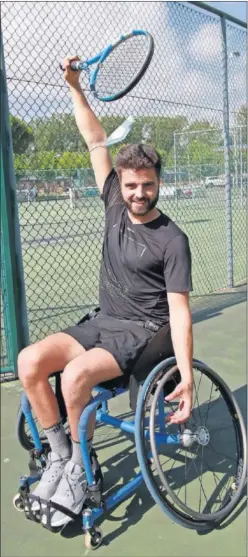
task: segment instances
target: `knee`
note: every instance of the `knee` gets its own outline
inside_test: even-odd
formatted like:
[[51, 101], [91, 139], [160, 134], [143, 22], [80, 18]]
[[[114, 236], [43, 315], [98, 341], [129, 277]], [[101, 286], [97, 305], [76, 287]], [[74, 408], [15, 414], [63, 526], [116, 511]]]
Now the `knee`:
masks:
[[35, 344], [25, 348], [19, 353], [17, 362], [18, 370], [18, 375], [25, 389], [26, 388], [32, 385], [37, 379], [39, 371], [40, 355], [38, 350]]
[[77, 401], [81, 397], [83, 392], [87, 392], [89, 389], [89, 384], [87, 370], [83, 368], [79, 370], [75, 369], [72, 361], [65, 368], [61, 378], [61, 386], [63, 395], [66, 401], [72, 404]]

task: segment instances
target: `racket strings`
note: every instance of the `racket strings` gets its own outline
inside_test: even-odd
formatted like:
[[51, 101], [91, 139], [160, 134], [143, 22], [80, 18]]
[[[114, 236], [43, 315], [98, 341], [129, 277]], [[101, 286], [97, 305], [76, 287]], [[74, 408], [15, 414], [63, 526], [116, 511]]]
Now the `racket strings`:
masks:
[[100, 67], [98, 73], [95, 87], [97, 95], [103, 97], [113, 95], [125, 88], [129, 83], [133, 81], [145, 62], [148, 52], [148, 44], [145, 36], [135, 36], [121, 43], [113, 50]]

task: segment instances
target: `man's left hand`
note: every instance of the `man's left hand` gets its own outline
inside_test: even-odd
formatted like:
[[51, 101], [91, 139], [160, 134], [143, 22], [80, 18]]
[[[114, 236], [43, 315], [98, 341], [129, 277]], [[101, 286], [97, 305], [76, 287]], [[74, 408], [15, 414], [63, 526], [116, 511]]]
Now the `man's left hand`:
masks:
[[165, 401], [170, 402], [174, 400], [179, 398], [179, 404], [178, 409], [167, 417], [167, 423], [172, 424], [182, 424], [190, 418], [192, 408], [193, 392], [193, 386], [192, 382], [188, 383], [181, 381], [173, 391], [172, 393], [165, 397]]

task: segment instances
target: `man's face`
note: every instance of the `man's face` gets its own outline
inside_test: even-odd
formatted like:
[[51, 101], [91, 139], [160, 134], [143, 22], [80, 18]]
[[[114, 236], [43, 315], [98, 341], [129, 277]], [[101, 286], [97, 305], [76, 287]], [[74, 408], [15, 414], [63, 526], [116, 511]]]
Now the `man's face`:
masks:
[[123, 169], [121, 172], [121, 191], [124, 203], [131, 213], [136, 216], [144, 216], [156, 206], [159, 195], [159, 181], [154, 168], [145, 168], [140, 170], [128, 169]]

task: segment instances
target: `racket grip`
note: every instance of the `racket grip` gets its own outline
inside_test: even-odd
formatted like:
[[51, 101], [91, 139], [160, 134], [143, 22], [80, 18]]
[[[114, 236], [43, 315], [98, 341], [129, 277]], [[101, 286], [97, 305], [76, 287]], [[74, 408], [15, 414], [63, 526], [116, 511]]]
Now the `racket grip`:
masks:
[[[84, 63], [80, 61], [73, 61], [71, 62], [70, 63], [70, 69], [74, 71], [81, 71], [84, 67], [83, 65]], [[60, 62], [59, 66], [62, 71], [65, 71], [65, 69], [61, 63]]]
[[80, 63], [82, 66], [82, 62], [78, 61], [72, 61], [71, 63], [70, 61], [70, 66], [71, 70], [75, 71], [79, 71], [83, 68], [80, 67]]

